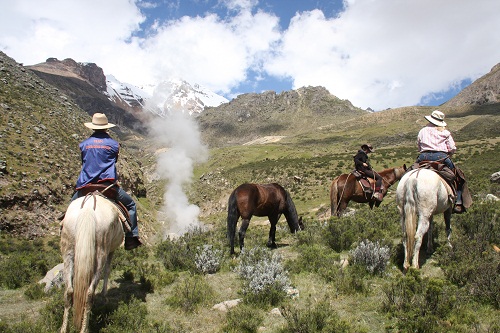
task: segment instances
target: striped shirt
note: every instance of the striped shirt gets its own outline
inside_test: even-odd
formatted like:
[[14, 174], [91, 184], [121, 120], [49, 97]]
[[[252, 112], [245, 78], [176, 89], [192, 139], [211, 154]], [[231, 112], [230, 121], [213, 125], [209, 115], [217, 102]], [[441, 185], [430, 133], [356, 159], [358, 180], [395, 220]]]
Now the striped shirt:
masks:
[[453, 154], [456, 150], [455, 142], [452, 137], [450, 132], [446, 129], [439, 130], [437, 126], [429, 124], [425, 127], [424, 127], [419, 131], [417, 140], [418, 148], [419, 152], [430, 151], [435, 151], [444, 152], [449, 154]]

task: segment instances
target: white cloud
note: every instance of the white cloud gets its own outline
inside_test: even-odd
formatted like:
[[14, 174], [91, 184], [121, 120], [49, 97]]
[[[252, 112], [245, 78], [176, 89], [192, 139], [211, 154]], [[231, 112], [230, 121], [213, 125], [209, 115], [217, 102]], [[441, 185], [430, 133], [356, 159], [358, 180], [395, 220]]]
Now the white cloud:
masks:
[[[293, 79], [294, 87], [322, 85], [338, 97], [349, 100], [356, 106], [378, 109], [417, 104], [423, 96], [446, 90], [466, 78], [475, 79], [486, 73], [499, 61], [500, 21], [497, 17], [500, 10], [500, 0], [469, 0], [345, 0], [345, 11], [333, 18], [326, 18], [320, 10], [297, 13], [286, 30], [280, 31], [277, 15], [257, 9], [265, 3], [254, 0], [220, 0], [217, 9], [226, 6], [232, 16], [226, 17], [215, 13], [181, 18], [166, 22], [159, 19], [148, 22], [139, 9], [160, 10], [159, 1], [110, 0], [106, 1], [60, 0], [43, 1], [33, 0], [8, 0], [0, 2], [0, 49], [18, 61], [27, 64], [39, 63], [50, 57], [62, 59], [70, 57], [77, 61], [94, 62], [119, 80], [139, 85], [151, 82], [155, 79], [178, 76], [192, 83], [197, 83], [219, 92], [232, 93], [244, 83], [249, 84], [248, 71], [270, 75]], [[147, 33], [141, 33], [140, 28], [147, 29]], [[284, 5], [277, 2], [274, 6]]]
[[500, 12], [500, 2], [487, 0], [477, 2], [446, 0], [439, 1], [427, 0], [400, 1], [396, 0], [375, 1], [371, 0], [347, 1], [346, 11], [337, 18], [327, 20], [320, 11], [315, 11], [297, 14], [283, 36], [278, 55], [268, 65], [267, 69], [273, 74], [293, 77], [295, 87], [307, 85], [323, 85], [340, 98], [348, 99], [357, 106], [377, 109], [418, 104], [421, 97], [433, 92], [445, 91], [464, 78], [474, 79], [484, 74], [499, 61], [498, 50], [500, 43], [500, 21], [495, 13]]

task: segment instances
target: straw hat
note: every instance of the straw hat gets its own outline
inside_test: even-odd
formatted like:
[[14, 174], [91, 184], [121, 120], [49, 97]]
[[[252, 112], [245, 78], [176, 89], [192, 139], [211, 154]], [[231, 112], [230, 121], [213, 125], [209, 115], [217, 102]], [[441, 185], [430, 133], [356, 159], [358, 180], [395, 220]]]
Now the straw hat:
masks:
[[425, 116], [426, 119], [431, 123], [437, 126], [446, 127], [447, 125], [445, 121], [444, 120], [445, 116], [442, 112], [438, 110], [434, 110], [430, 116]]
[[84, 123], [85, 126], [91, 129], [97, 130], [102, 129], [108, 129], [113, 127], [117, 125], [110, 123], [109, 124], [107, 118], [105, 114], [101, 113], [95, 113], [92, 118], [92, 122], [90, 122]]

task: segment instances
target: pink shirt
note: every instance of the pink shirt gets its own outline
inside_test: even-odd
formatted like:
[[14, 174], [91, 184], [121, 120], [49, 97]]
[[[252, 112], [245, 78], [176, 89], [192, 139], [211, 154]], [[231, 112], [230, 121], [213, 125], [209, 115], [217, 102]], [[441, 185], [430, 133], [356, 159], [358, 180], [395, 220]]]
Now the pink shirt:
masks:
[[438, 151], [447, 153], [452, 154], [456, 151], [455, 143], [452, 137], [450, 132], [446, 129], [442, 130], [438, 130], [438, 127], [432, 124], [429, 124], [425, 127], [424, 127], [419, 131], [417, 140], [418, 148], [419, 152], [428, 151]]

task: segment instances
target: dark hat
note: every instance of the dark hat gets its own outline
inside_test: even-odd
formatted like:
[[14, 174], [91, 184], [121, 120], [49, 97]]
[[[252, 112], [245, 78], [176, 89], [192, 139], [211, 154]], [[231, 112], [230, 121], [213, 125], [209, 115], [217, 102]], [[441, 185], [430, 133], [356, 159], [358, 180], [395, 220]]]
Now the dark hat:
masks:
[[363, 144], [361, 147], [362, 150], [368, 150], [369, 152], [373, 152], [374, 150], [372, 146], [373, 145], [367, 144]]

